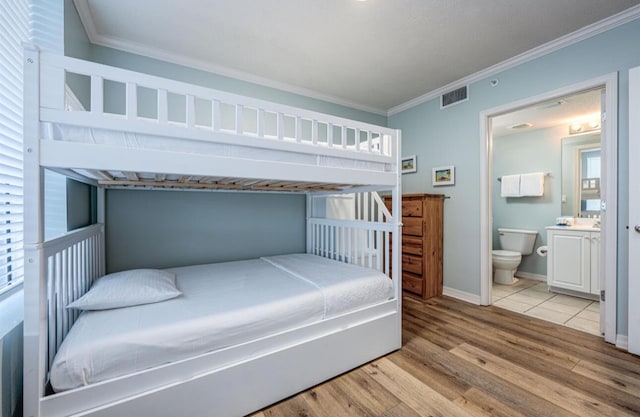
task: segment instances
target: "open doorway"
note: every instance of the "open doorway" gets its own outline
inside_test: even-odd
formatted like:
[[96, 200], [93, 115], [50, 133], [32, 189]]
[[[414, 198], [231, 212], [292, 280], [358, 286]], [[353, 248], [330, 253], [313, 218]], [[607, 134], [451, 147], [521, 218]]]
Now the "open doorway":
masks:
[[[493, 219], [492, 260], [493, 274], [492, 305], [601, 336], [600, 324], [598, 262], [590, 258], [599, 256], [600, 227], [601, 137], [601, 96], [605, 90], [598, 88], [537, 104], [492, 118], [492, 169], [497, 181], [492, 193], [492, 215]], [[515, 194], [511, 181], [518, 180], [521, 174], [530, 176], [536, 181], [531, 188], [524, 176]], [[551, 245], [550, 238], [557, 240], [553, 256], [547, 256]], [[582, 254], [589, 254], [589, 259], [583, 259]]]
[[[617, 125], [614, 104], [617, 85], [617, 75], [608, 76], [481, 112], [482, 163], [481, 168], [481, 234], [482, 238], [481, 301], [483, 305], [506, 304], [537, 317], [564, 324], [570, 322], [576, 328], [594, 333], [604, 333], [606, 341], [615, 342], [616, 200]], [[497, 270], [511, 268], [515, 262], [514, 252], [525, 253], [518, 260], [516, 279], [520, 282], [505, 282], [505, 273], [501, 272], [497, 293], [493, 294], [494, 249], [501, 249], [500, 238], [521, 240], [520, 232], [527, 232], [530, 244], [499, 257]], [[512, 185], [514, 178], [536, 173], [542, 176], [542, 184], [536, 183], [539, 193], [528, 190], [522, 195], [502, 196], [503, 184], [497, 179], [505, 177]], [[599, 330], [585, 328], [584, 318], [594, 321], [598, 314], [600, 310]], [[599, 304], [601, 290], [612, 295]], [[565, 311], [555, 317], [551, 316], [553, 309]], [[564, 309], [558, 301], [574, 305]], [[577, 265], [570, 259], [576, 253]], [[556, 226], [563, 223], [577, 226]], [[507, 301], [511, 294], [520, 294]], [[542, 306], [550, 300], [555, 304]], [[574, 302], [567, 297], [577, 297]]]

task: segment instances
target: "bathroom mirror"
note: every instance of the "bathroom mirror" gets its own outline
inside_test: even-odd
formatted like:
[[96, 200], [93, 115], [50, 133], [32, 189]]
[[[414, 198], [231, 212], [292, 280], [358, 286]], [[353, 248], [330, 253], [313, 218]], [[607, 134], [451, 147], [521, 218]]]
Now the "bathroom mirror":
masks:
[[600, 175], [601, 171], [600, 146], [600, 131], [592, 134], [566, 137], [562, 139], [562, 185], [561, 212], [562, 216], [583, 217], [592, 217], [600, 214]]

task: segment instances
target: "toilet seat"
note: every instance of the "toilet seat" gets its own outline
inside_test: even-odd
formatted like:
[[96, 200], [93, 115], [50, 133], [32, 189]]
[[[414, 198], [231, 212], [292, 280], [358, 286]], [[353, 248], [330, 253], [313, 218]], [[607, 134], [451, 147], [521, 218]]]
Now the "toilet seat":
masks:
[[521, 254], [519, 252], [504, 250], [493, 250], [492, 253], [492, 257], [495, 259], [510, 259], [521, 258]]

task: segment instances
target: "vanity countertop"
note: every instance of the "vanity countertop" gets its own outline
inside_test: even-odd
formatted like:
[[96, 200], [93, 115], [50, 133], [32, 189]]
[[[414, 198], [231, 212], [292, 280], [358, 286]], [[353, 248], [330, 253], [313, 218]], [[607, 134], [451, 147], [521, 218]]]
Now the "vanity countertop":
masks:
[[578, 225], [567, 226], [563, 226], [555, 225], [546, 227], [545, 229], [550, 230], [557, 230], [578, 231], [584, 231], [597, 232], [601, 231], [599, 227], [595, 227], [591, 225], [578, 224]]

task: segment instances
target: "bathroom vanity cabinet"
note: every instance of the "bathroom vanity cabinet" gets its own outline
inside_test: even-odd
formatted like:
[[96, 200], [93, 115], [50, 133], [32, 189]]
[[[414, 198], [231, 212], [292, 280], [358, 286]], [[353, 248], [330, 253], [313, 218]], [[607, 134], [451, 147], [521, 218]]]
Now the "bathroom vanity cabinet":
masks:
[[[443, 269], [442, 262], [443, 248], [443, 203], [444, 195], [438, 194], [403, 194], [402, 199], [402, 288], [406, 292], [426, 299], [443, 294]], [[391, 211], [391, 196], [385, 196], [385, 204]]]
[[556, 227], [549, 227], [547, 231], [548, 257], [547, 282], [550, 287], [561, 288], [588, 294], [599, 294], [599, 269], [600, 247], [600, 232], [590, 230], [586, 228]]

